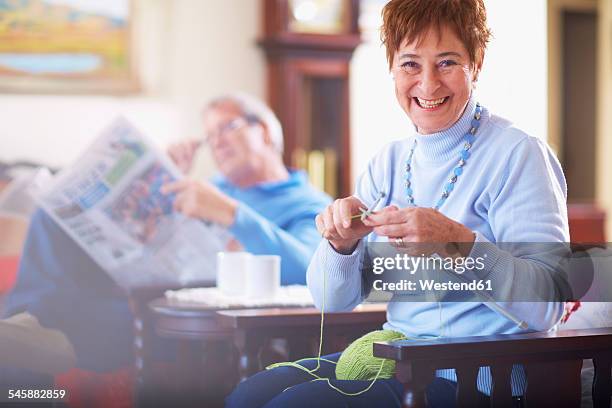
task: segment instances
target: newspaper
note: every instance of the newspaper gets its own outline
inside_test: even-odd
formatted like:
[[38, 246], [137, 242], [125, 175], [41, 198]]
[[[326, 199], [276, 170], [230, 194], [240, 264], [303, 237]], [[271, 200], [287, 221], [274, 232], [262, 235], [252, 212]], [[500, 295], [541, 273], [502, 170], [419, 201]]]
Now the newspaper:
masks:
[[216, 253], [223, 249], [230, 235], [221, 227], [186, 217], [173, 210], [174, 193], [166, 195], [159, 192], [162, 185], [180, 179], [183, 175], [166, 156], [159, 151], [125, 119], [120, 118], [98, 137], [74, 165], [57, 175], [50, 187], [38, 196], [39, 204], [74, 240], [83, 250], [123, 288], [127, 290], [142, 287], [176, 287], [213, 282], [215, 278]]
[[50, 183], [53, 177], [48, 168], [42, 167], [28, 169], [17, 175], [10, 183], [7, 187], [0, 192], [0, 216], [14, 217], [28, 220], [35, 209], [35, 199], [37, 192]]

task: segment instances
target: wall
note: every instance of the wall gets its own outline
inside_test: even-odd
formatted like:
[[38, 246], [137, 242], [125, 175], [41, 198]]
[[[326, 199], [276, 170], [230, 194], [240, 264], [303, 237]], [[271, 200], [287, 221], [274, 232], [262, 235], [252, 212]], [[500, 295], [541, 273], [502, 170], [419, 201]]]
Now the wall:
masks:
[[398, 139], [412, 132], [412, 126], [399, 106], [395, 98], [393, 81], [389, 72], [384, 49], [380, 44], [379, 29], [382, 22], [380, 11], [385, 2], [374, 0], [370, 1], [362, 1], [360, 24], [363, 42], [355, 51], [350, 68], [350, 105], [352, 145], [352, 175], [355, 179], [365, 168], [369, 159], [388, 142]]
[[609, 242], [612, 236], [612, 184], [610, 180], [612, 173], [612, 161], [610, 157], [612, 150], [612, 98], [612, 0], [600, 0], [598, 4], [599, 30], [598, 40], [599, 44], [598, 84], [599, 83], [597, 121], [597, 155], [596, 197], [598, 204], [607, 210], [607, 225], [606, 232]]
[[229, 0], [218, 1], [214, 0], [172, 0], [171, 30], [173, 34], [172, 45], [167, 56], [169, 64], [167, 91], [173, 104], [187, 115], [184, 131], [191, 132], [200, 128], [198, 113], [205, 101], [214, 96], [231, 91], [240, 90], [261, 97], [265, 97], [265, 58], [255, 42], [259, 34], [260, 14], [259, 1]]
[[550, 70], [549, 75], [549, 121], [550, 137], [556, 145], [561, 140], [561, 108], [560, 103], [562, 70], [561, 63], [562, 45], [559, 40], [562, 29], [560, 15], [562, 9], [579, 10], [598, 10], [598, 42], [597, 91], [596, 158], [596, 203], [607, 211], [606, 235], [609, 241], [612, 236], [612, 184], [609, 180], [609, 176], [612, 172], [612, 163], [609, 159], [609, 155], [612, 150], [612, 134], [609, 130], [612, 126], [612, 60], [612, 0], [548, 0], [548, 25]]
[[563, 30], [562, 23], [562, 12], [566, 9], [578, 11], [585, 10], [589, 11], [597, 8], [597, 0], [547, 0], [547, 20], [548, 24], [547, 35], [549, 69], [548, 74], [548, 101], [549, 105], [548, 114], [549, 142], [557, 152], [558, 155], [562, 156], [562, 135], [563, 133], [561, 115], [562, 116], [563, 75], [562, 34]]

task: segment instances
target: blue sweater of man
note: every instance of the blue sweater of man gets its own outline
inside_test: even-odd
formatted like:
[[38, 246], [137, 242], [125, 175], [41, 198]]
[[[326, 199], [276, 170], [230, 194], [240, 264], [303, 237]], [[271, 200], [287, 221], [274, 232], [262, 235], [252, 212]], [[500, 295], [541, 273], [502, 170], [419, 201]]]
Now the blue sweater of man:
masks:
[[[101, 371], [112, 370], [132, 362], [132, 317], [126, 297], [106, 273], [42, 210], [38, 210], [32, 218], [21, 261], [16, 285], [7, 302], [7, 316], [26, 311], [37, 317], [42, 326], [58, 329], [66, 334], [76, 350], [79, 368]], [[281, 256], [281, 279], [283, 284], [304, 284], [306, 268], [320, 238], [313, 219], [331, 201], [328, 196], [315, 189], [308, 182], [304, 172], [291, 171], [288, 179], [280, 182], [266, 183], [242, 189], [219, 177], [214, 179], [214, 184], [223, 192], [239, 201], [235, 223], [229, 228], [232, 235], [249, 251], [255, 254], [276, 254]]]

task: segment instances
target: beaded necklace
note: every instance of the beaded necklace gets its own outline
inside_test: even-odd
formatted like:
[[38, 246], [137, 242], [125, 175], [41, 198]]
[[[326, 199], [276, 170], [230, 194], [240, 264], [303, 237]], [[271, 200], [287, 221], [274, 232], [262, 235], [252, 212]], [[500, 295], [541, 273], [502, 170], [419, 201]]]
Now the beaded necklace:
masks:
[[[465, 142], [463, 148], [460, 153], [458, 164], [453, 170], [452, 176], [444, 186], [441, 197], [437, 202], [433, 208], [437, 210], [442, 206], [451, 193], [458, 178], [462, 173], [467, 160], [470, 156], [470, 150], [475, 139], [475, 135], [480, 125], [482, 107], [477, 102], [474, 117], [471, 122], [471, 127], [464, 137]], [[416, 137], [407, 158], [406, 162], [404, 180], [405, 178], [405, 191], [409, 207], [416, 207], [413, 195], [413, 189], [411, 181], [412, 171], [412, 159], [417, 143]]]

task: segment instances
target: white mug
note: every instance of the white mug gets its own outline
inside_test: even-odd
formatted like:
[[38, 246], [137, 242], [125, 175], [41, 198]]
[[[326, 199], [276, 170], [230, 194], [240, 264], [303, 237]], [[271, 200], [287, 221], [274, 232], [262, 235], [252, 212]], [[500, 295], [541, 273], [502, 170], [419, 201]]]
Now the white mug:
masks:
[[217, 286], [223, 294], [233, 296], [245, 296], [247, 293], [247, 278], [250, 266], [253, 256], [247, 252], [217, 252], [217, 277], [216, 275]]
[[250, 264], [247, 275], [246, 292], [248, 297], [253, 298], [266, 299], [270, 299], [275, 297], [280, 287], [281, 275], [280, 270], [281, 258], [277, 255], [254, 255], [250, 260]]

